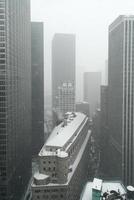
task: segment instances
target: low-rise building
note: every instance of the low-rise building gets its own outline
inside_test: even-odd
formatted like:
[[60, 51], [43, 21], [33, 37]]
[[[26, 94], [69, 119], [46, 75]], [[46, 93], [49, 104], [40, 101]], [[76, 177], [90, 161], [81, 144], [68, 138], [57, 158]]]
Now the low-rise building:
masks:
[[117, 199], [126, 200], [127, 198], [127, 193], [126, 189], [122, 183], [121, 181], [104, 181], [100, 179], [94, 178], [93, 182], [87, 182], [82, 193], [80, 200], [113, 200]]
[[81, 113], [67, 113], [63, 122], [55, 127], [48, 139], [41, 150], [38, 157], [39, 165], [39, 171], [34, 174], [32, 185], [31, 184], [32, 190], [32, 199], [35, 200], [41, 199], [40, 200], [48, 199], [50, 200], [55, 199], [61, 200], [59, 199], [70, 200], [77, 200], [80, 198], [80, 194], [83, 188], [83, 186], [86, 182], [88, 178], [90, 155], [89, 157], [91, 145], [91, 132], [89, 129], [89, 120], [87, 116]]

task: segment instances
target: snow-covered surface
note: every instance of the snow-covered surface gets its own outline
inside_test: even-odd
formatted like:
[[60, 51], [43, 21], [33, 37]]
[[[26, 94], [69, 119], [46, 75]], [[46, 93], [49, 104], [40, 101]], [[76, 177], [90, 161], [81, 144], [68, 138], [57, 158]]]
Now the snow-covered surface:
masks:
[[[109, 191], [114, 190], [118, 192], [120, 191], [121, 194], [126, 194], [126, 192], [125, 188], [121, 182], [119, 181], [104, 181], [102, 184], [102, 194], [105, 192], [109, 192], [107, 191], [111, 192]], [[82, 195], [81, 196], [80, 200], [90, 200], [88, 199], [92, 200], [92, 192], [93, 182], [88, 182], [86, 185]]]
[[[63, 185], [68, 185], [75, 172], [76, 169], [79, 163], [80, 162], [81, 162], [82, 157], [88, 142], [90, 137], [91, 137], [91, 130], [89, 130], [85, 139], [80, 149], [80, 151], [79, 151], [75, 161], [74, 162], [69, 168], [73, 169], [72, 170], [69, 174], [68, 172], [68, 181], [64, 184]], [[58, 186], [62, 184], [56, 183], [50, 183], [46, 185], [45, 186], [46, 187], [53, 186], [57, 187], [55, 186]], [[38, 187], [33, 181], [32, 183], [32, 187]], [[44, 186], [43, 184], [42, 187], [44, 187]], [[39, 186], [40, 187], [41, 187], [41, 185]]]
[[100, 191], [102, 187], [102, 180], [100, 179], [94, 178], [93, 185], [93, 187], [92, 188], [96, 190], [99, 190]]
[[45, 146], [49, 146], [62, 148], [66, 143], [73, 135], [77, 130], [80, 126], [86, 117], [83, 113], [75, 113], [76, 115], [76, 117], [71, 117], [71, 115], [69, 115], [70, 121], [71, 122], [67, 124], [67, 125], [63, 127], [63, 123], [62, 122], [59, 126], [55, 127], [47, 141], [45, 145]]
[[37, 180], [43, 180], [49, 177], [48, 175], [42, 174], [38, 172], [37, 171], [34, 175], [34, 178]]
[[68, 157], [68, 153], [67, 153], [63, 151], [58, 151], [57, 156], [61, 158], [65, 158]]
[[128, 190], [133, 192], [134, 191], [134, 187], [130, 185], [131, 186], [127, 186], [127, 188]]

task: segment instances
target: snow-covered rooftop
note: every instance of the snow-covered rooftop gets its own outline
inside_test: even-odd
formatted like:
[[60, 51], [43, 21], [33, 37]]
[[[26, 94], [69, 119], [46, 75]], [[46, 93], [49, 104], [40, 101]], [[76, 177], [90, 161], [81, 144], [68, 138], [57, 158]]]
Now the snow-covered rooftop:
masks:
[[92, 188], [96, 190], [101, 190], [102, 184], [102, 180], [100, 179], [94, 178], [93, 185], [93, 187]]
[[76, 133], [79, 128], [87, 117], [82, 113], [68, 113], [67, 119], [59, 125], [55, 127], [45, 144], [45, 147], [57, 147], [62, 148], [74, 134], [75, 133]]
[[[126, 194], [126, 190], [123, 184], [121, 183], [123, 182], [117, 181], [104, 181], [102, 184], [102, 195], [105, 191], [106, 192], [113, 190], [117, 192], [120, 192], [121, 195]], [[92, 200], [92, 194], [93, 182], [88, 182], [85, 187], [80, 199], [81, 200], [90, 200], [88, 199]], [[125, 197], [124, 198], [125, 200]]]
[[49, 177], [48, 175], [42, 174], [38, 172], [37, 171], [34, 175], [34, 178], [37, 180], [43, 180]]

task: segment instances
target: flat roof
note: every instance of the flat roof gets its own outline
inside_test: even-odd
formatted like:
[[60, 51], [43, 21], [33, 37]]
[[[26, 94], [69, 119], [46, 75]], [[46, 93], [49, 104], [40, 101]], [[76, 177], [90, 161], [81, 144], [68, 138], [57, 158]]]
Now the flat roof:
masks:
[[35, 188], [42, 187], [51, 187], [49, 186], [60, 187], [58, 186], [62, 187], [68, 185], [71, 180], [71, 179], [73, 176], [75, 172], [77, 167], [78, 167], [80, 161], [81, 161], [83, 154], [84, 151], [88, 143], [89, 139], [91, 136], [91, 130], [89, 130], [83, 144], [82, 145], [80, 151], [79, 151], [77, 156], [73, 164], [69, 166], [71, 167], [68, 168], [72, 169], [70, 173], [68, 173], [68, 175], [67, 182], [63, 184], [59, 183], [51, 183], [50, 181], [50, 183], [46, 185], [41, 185], [43, 186], [34, 183], [33, 181], [32, 183], [32, 187], [37, 187]]
[[[81, 125], [82, 125], [83, 121], [87, 119], [86, 115], [85, 115], [82, 113], [75, 113], [75, 115], [77, 116], [73, 117], [73, 114], [70, 113], [67, 118], [65, 124], [67, 121], [67, 125], [63, 126], [64, 122], [63, 122], [59, 125], [55, 127], [45, 144], [44, 147], [58, 147], [60, 148], [64, 146], [67, 142], [73, 135]], [[43, 151], [43, 148], [42, 149]]]
[[100, 179], [94, 178], [92, 189], [99, 190], [100, 191], [102, 187], [102, 181], [103, 183], [102, 179]]
[[[105, 191], [106, 192], [110, 191], [109, 192], [112, 190], [115, 190], [116, 192], [120, 191], [120, 194], [126, 194], [126, 190], [124, 186], [121, 181], [103, 181], [102, 186], [102, 195]], [[92, 200], [92, 194], [93, 182], [88, 182], [85, 187], [81, 196], [80, 200], [90, 200], [88, 199]]]
[[125, 20], [134, 20], [134, 15], [120, 15], [110, 24], [109, 29], [109, 31], [111, 31], [115, 28], [122, 22]]
[[38, 172], [37, 171], [34, 175], [34, 178], [37, 180], [43, 180], [49, 177], [48, 175], [42, 174]]

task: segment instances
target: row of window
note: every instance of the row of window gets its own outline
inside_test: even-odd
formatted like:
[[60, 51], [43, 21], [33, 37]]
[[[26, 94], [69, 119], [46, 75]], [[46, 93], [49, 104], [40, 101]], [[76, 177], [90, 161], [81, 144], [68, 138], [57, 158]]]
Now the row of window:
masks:
[[51, 189], [46, 189], [42, 191], [42, 190], [39, 189], [35, 190], [35, 193], [39, 193], [44, 191], [44, 193], [45, 193], [49, 192], [47, 193], [52, 192], [50, 193], [55, 192], [63, 192], [67, 190], [64, 188], [55, 189], [57, 188], [54, 189], [53, 189], [49, 190]]
[[46, 167], [42, 168], [45, 170], [43, 171], [55, 171], [57, 169], [55, 167], [51, 168], [52, 167], [44, 168]]
[[0, 13], [0, 19], [5, 19], [5, 15], [4, 15]]
[[45, 199], [60, 199], [64, 197], [64, 195], [63, 194], [59, 195], [53, 194], [55, 195], [48, 196], [50, 195], [43, 195], [41, 196], [37, 195], [36, 198], [38, 199], [42, 199], [42, 197]]
[[51, 160], [47, 161], [43, 161], [44, 164], [50, 163], [48, 164], [54, 163], [55, 165], [55, 161], [49, 161]]

